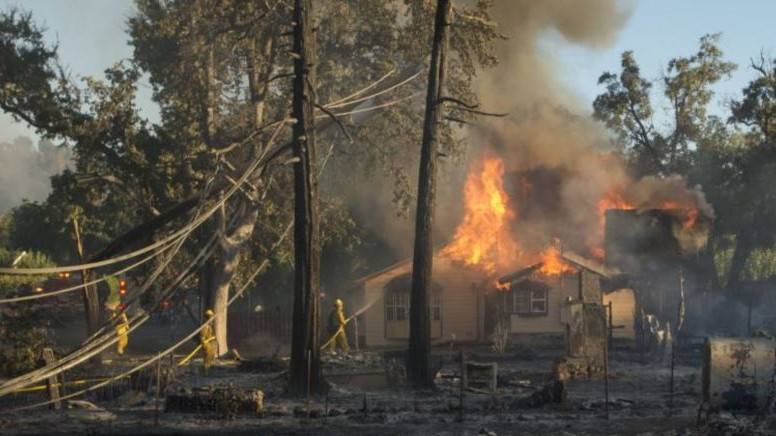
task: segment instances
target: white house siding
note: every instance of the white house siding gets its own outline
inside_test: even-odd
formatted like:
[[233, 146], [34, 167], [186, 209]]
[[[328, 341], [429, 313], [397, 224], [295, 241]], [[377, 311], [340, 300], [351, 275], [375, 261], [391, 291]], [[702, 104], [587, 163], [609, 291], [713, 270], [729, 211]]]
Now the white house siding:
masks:
[[548, 293], [548, 311], [546, 315], [532, 316], [527, 316], [511, 314], [511, 334], [566, 334], [566, 325], [562, 319], [562, 312], [566, 307], [568, 298], [575, 300], [579, 297], [579, 279], [576, 273], [553, 277], [547, 277], [535, 272], [531, 279], [543, 282], [550, 286]]
[[[456, 265], [445, 259], [437, 256], [434, 260], [433, 280], [442, 288], [441, 305], [442, 312], [441, 321], [441, 336], [434, 340], [448, 342], [454, 335], [456, 341], [476, 341], [478, 332], [477, 294], [474, 287], [481, 287], [483, 279], [481, 275], [462, 266]], [[365, 313], [359, 328], [364, 328], [366, 347], [381, 347], [404, 346], [406, 339], [386, 338], [384, 286], [395, 277], [411, 272], [411, 262], [404, 262], [380, 274], [366, 279], [363, 284], [363, 301], [367, 303], [374, 300], [375, 302]]]

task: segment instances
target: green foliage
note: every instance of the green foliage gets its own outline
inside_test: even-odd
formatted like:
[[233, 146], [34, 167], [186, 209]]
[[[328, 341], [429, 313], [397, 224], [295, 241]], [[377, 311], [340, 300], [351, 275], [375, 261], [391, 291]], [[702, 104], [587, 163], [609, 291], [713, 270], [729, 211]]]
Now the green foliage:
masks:
[[608, 72], [601, 75], [598, 82], [607, 89], [596, 98], [593, 105], [595, 118], [601, 120], [614, 132], [625, 147], [634, 169], [641, 174], [661, 174], [683, 173], [692, 168], [695, 148], [708, 132], [710, 120], [707, 114], [707, 108], [713, 96], [712, 86], [735, 70], [735, 64], [723, 61], [723, 52], [719, 49], [719, 34], [702, 36], [697, 53], [687, 57], [678, 57], [669, 61], [666, 73], [662, 80], [662, 95], [667, 103], [667, 116], [671, 122], [668, 129], [658, 129], [653, 119], [655, 104], [650, 93], [655, 84], [644, 78], [632, 52], [625, 52], [622, 56], [622, 70], [619, 76]]
[[9, 242], [8, 247], [12, 249], [45, 252], [60, 261], [67, 261], [71, 259], [74, 252], [74, 247], [69, 230], [63, 216], [52, 202], [41, 203], [37, 202], [24, 202], [8, 213]]
[[[6, 275], [0, 275], [0, 297], [5, 298], [18, 295], [30, 293], [36, 287], [46, 280], [46, 276]], [[54, 266], [46, 254], [35, 252], [10, 251], [0, 247], [0, 265], [7, 267], [11, 266], [15, 259], [24, 253], [20, 260], [16, 266], [20, 268], [37, 268]]]
[[121, 302], [120, 289], [119, 279], [115, 276], [109, 276], [105, 278], [105, 284], [108, 290], [107, 296], [105, 299], [105, 305], [109, 307], [113, 307], [117, 305]]
[[[17, 303], [0, 305], [0, 373], [4, 376], [13, 376], [35, 368], [42, 349], [46, 342], [46, 317], [40, 315], [41, 308], [28, 302]], [[34, 292], [34, 288], [42, 285], [46, 277], [38, 276], [0, 276], [0, 297], [8, 297], [27, 294]], [[36, 252], [31, 252], [24, 255], [16, 265], [21, 268], [36, 268], [53, 266], [52, 262], [43, 254]], [[13, 252], [0, 248], [0, 265], [10, 266], [21, 253]]]
[[42, 30], [33, 23], [31, 15], [14, 9], [0, 14], [0, 58], [4, 67], [0, 70], [0, 109], [12, 115], [15, 119], [24, 121], [34, 127], [43, 136], [54, 137], [68, 130], [79, 116], [77, 112], [78, 96], [57, 62], [56, 47], [48, 47], [43, 40]]
[[745, 268], [745, 276], [748, 280], [757, 281], [770, 279], [776, 276], [776, 249], [772, 248], [758, 248], [753, 250], [747, 260]]
[[698, 51], [690, 56], [671, 59], [660, 84], [667, 118], [671, 121], [667, 128], [659, 129], [653, 121], [653, 108], [662, 106], [655, 102], [651, 90], [656, 84], [642, 77], [632, 52], [623, 53], [621, 74], [604, 73], [598, 81], [606, 88], [594, 101], [594, 116], [606, 124], [624, 145], [624, 152], [636, 174], [682, 174], [694, 185], [700, 185], [717, 213], [709, 250], [719, 279], [732, 292], [742, 280], [764, 280], [772, 275], [772, 248], [776, 240], [776, 191], [772, 188], [776, 182], [776, 71], [776, 61], [761, 56], [760, 61], [752, 64], [756, 76], [743, 91], [742, 99], [731, 103], [731, 115], [726, 123], [718, 117], [708, 115], [708, 108], [713, 96], [713, 86], [733, 71], [735, 65], [724, 60], [719, 45], [719, 35], [708, 35], [701, 38]]
[[752, 68], [759, 74], [743, 91], [743, 100], [733, 102], [731, 110], [733, 120], [746, 126], [762, 139], [766, 139], [772, 142], [776, 135], [776, 59], [770, 58], [761, 55], [759, 62], [752, 62]]
[[[746, 260], [742, 279], [748, 281], [762, 281], [776, 278], [776, 248], [755, 248], [749, 255]], [[733, 246], [715, 250], [715, 266], [720, 282], [725, 285], [728, 281], [733, 257], [735, 250]]]
[[28, 315], [14, 317], [10, 316], [4, 316], [3, 321], [0, 325], [0, 374], [7, 377], [15, 376], [35, 369], [41, 356], [41, 350], [45, 346], [47, 337], [45, 329], [32, 322], [32, 315]]
[[[241, 165], [259, 152], [269, 133], [264, 131], [219, 159], [214, 152], [248, 137], [258, 126], [287, 116], [290, 104], [290, 16], [283, 2], [248, 2], [240, 0], [208, 0], [182, 1], [136, 0], [136, 12], [127, 22], [133, 57], [107, 69], [103, 80], [87, 77], [77, 86], [59, 69], [56, 47], [47, 46], [29, 14], [10, 12], [0, 16], [0, 108], [37, 128], [45, 136], [62, 138], [72, 145], [75, 167], [51, 179], [53, 191], [44, 203], [26, 203], [10, 214], [11, 247], [46, 251], [58, 262], [76, 263], [72, 224], [77, 215], [87, 256], [116, 236], [203, 189], [215, 170], [237, 178]], [[363, 104], [381, 104], [414, 94], [422, 95], [431, 37], [434, 5], [426, 1], [349, 0], [316, 4], [318, 65], [316, 89], [318, 102], [324, 103], [350, 95], [394, 69], [399, 72], [382, 85], [394, 83], [420, 70], [420, 77], [398, 92], [388, 93]], [[325, 181], [331, 189], [322, 189], [322, 244], [338, 265], [349, 265], [365, 235], [377, 240], [382, 235], [366, 235], [353, 219], [339, 187], [352, 187], [356, 176], [371, 182], [377, 170], [387, 175], [398, 211], [408, 211], [412, 200], [412, 180], [422, 124], [422, 98], [417, 97], [374, 113], [342, 118], [354, 141], [349, 141], [334, 127], [320, 133], [321, 157], [331, 145], [334, 151]], [[478, 102], [471, 86], [476, 71], [497, 62], [490, 44], [501, 37], [487, 15], [492, 2], [483, 0], [457, 6], [451, 31], [447, 94], [474, 104]], [[273, 167], [268, 191], [257, 204], [241, 194], [225, 208], [227, 218], [258, 209], [256, 227], [242, 257], [248, 260], [263, 260], [291, 218], [291, 165]], [[136, 100], [139, 77], [147, 77], [161, 111], [161, 122], [153, 125], [139, 115]], [[463, 136], [446, 124], [440, 132], [444, 154], [454, 157], [463, 154]], [[283, 278], [291, 265], [290, 239], [273, 253], [274, 277]], [[206, 224], [191, 237], [198, 245], [216, 228]], [[174, 271], [191, 258], [195, 250], [184, 250], [171, 264]], [[242, 262], [236, 277], [244, 278], [256, 262]], [[449, 115], [466, 121], [471, 114], [450, 108]], [[9, 67], [25, 70], [7, 75]], [[336, 271], [346, 274], [356, 267]], [[285, 132], [277, 142], [288, 140]], [[141, 276], [150, 265], [136, 272]], [[182, 219], [169, 225], [179, 227]]]

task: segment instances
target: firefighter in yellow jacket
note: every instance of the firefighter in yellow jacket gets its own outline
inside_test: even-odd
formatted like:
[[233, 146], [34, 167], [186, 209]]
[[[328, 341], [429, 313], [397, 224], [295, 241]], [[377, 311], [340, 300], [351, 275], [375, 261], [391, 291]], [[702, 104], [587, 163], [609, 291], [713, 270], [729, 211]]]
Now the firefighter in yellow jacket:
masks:
[[329, 339], [326, 348], [329, 352], [334, 352], [338, 347], [341, 352], [349, 352], [349, 346], [345, 330], [346, 325], [348, 321], [344, 314], [344, 305], [341, 299], [336, 299], [334, 302], [334, 306], [328, 318], [328, 326]]
[[125, 312], [121, 312], [121, 305], [114, 301], [115, 302], [107, 303], [105, 305], [106, 310], [111, 312], [111, 318], [115, 325], [115, 329], [117, 337], [116, 348], [117, 354], [123, 355], [128, 343], [129, 327], [130, 329], [128, 318]]
[[128, 318], [125, 312], [122, 312], [113, 316], [118, 316], [119, 320], [116, 326], [116, 332], [118, 337], [117, 346], [117, 353], [122, 356], [128, 344], [129, 324]]
[[204, 356], [204, 369], [206, 371], [212, 366], [216, 359], [217, 345], [215, 338], [213, 327], [214, 312], [209, 308], [205, 313], [207, 320], [205, 325], [200, 332], [200, 342]]

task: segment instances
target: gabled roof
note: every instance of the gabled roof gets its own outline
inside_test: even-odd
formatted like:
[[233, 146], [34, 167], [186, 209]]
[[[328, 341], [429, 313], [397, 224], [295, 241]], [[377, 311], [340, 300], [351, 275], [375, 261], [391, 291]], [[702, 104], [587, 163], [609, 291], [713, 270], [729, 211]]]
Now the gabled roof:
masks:
[[[595, 260], [584, 257], [572, 251], [563, 251], [559, 254], [561, 259], [572, 266], [579, 269], [583, 269], [608, 279], [609, 279], [622, 273], [616, 269], [610, 268]], [[540, 268], [544, 264], [540, 262], [535, 264], [525, 267], [499, 278], [497, 282], [504, 284], [512, 282], [529, 275]], [[403, 267], [412, 262], [412, 258], [409, 257], [388, 266], [382, 269], [360, 278], [355, 281], [355, 285], [360, 285], [379, 276], [401, 267]]]
[[605, 278], [611, 278], [616, 275], [620, 274], [620, 272], [614, 268], [610, 268], [595, 260], [584, 257], [571, 251], [562, 251], [560, 257], [575, 267], [587, 270]]
[[406, 258], [402, 260], [390, 265], [382, 269], [360, 278], [355, 281], [355, 284], [362, 284], [376, 277], [395, 269], [402, 267], [407, 264], [411, 263], [412, 259], [410, 256], [410, 258]]
[[505, 284], [513, 282], [518, 280], [531, 274], [540, 268], [544, 264], [540, 262], [521, 269], [514, 272], [501, 277], [498, 279], [498, 283]]
[[[570, 251], [562, 251], [559, 258], [566, 263], [578, 269], [583, 269], [608, 279], [620, 273], [619, 271], [606, 267], [602, 264], [594, 260], [586, 258], [580, 255]], [[543, 263], [539, 262], [511, 273], [503, 276], [498, 279], [498, 283], [505, 284], [519, 280], [533, 273], [542, 267]]]

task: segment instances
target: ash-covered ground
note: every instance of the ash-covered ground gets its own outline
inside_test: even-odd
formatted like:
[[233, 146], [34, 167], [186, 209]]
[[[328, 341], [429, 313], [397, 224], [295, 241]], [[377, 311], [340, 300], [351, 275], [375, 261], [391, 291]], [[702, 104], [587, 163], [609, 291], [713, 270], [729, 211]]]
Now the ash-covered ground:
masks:
[[[403, 387], [396, 378], [398, 364], [377, 352], [353, 352], [346, 356], [324, 355], [324, 371], [331, 386], [328, 396], [306, 400], [291, 399], [284, 394], [284, 360], [267, 358], [238, 362], [224, 360], [204, 376], [198, 360], [176, 371], [165, 390], [167, 395], [189, 395], [205, 392], [249, 392], [260, 390], [264, 393], [264, 406], [261, 412], [198, 411], [180, 412], [165, 411], [164, 399], [156, 403], [154, 383], [147, 383], [145, 390], [137, 380], [99, 391], [58, 411], [43, 409], [0, 415], [0, 433], [5, 434], [342, 434], [396, 435], [400, 434], [481, 435], [737, 435], [776, 434], [776, 420], [767, 416], [723, 413], [703, 414], [699, 423], [700, 389], [700, 358], [692, 352], [685, 353], [676, 361], [673, 402], [669, 394], [670, 362], [653, 357], [646, 359], [635, 351], [615, 350], [610, 355], [609, 411], [606, 415], [604, 382], [600, 379], [566, 381], [566, 402], [529, 406], [524, 401], [551, 380], [552, 361], [561, 355], [561, 351], [521, 349], [499, 356], [484, 348], [464, 349], [466, 361], [494, 362], [498, 364], [498, 390], [491, 394], [464, 391], [462, 411], [461, 403], [459, 350], [437, 350], [434, 357], [441, 366], [435, 391], [416, 392]], [[45, 398], [42, 393], [15, 396], [2, 405], [5, 410]], [[105, 371], [128, 367], [140, 356], [134, 356], [105, 366]]]

